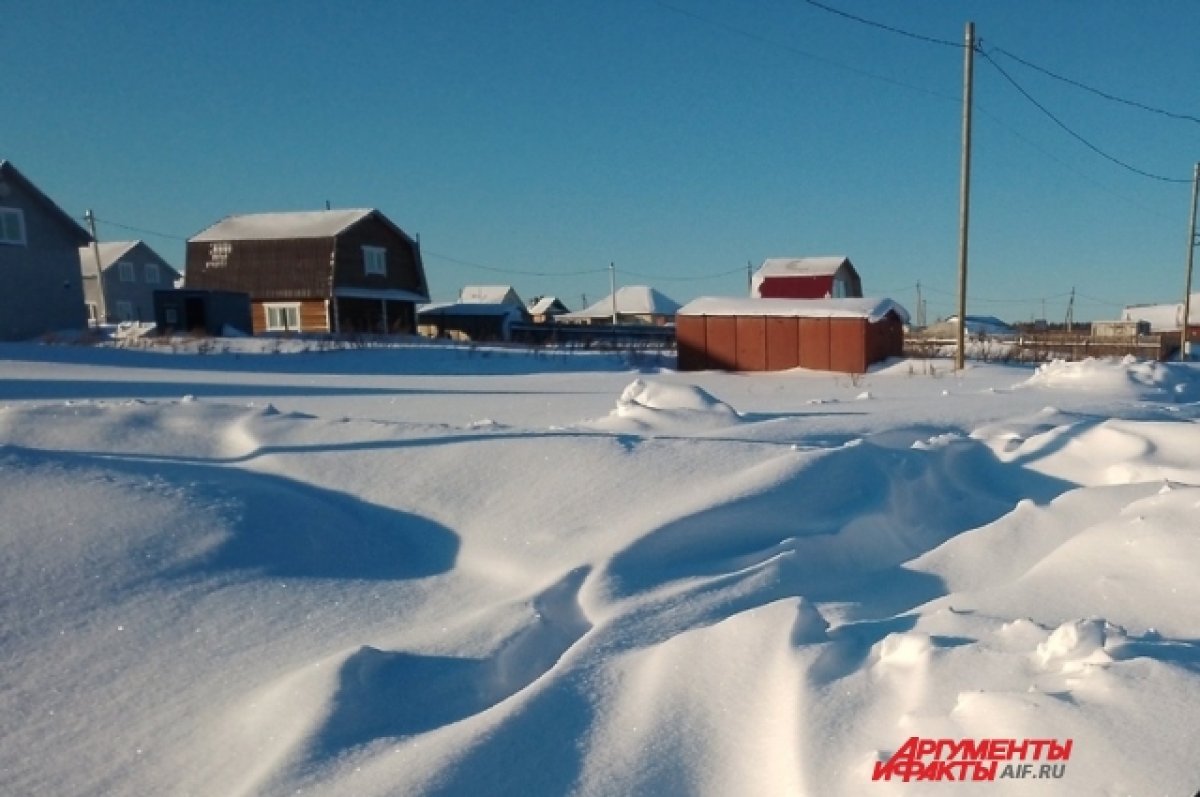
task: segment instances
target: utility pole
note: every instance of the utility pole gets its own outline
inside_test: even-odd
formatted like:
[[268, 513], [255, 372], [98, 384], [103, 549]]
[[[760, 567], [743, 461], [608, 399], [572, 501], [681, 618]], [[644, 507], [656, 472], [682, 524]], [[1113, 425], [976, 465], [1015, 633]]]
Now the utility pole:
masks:
[[1073, 285], [1071, 292], [1067, 308], [1065, 321], [1066, 331], [1069, 333], [1073, 331], [1073, 324], [1074, 320], [1073, 315], [1075, 296], [1075, 288]]
[[615, 326], [618, 322], [618, 317], [615, 268], [615, 263], [610, 262], [610, 276], [611, 300], [612, 324]]
[[923, 301], [920, 281], [918, 280], [916, 284], [916, 317], [915, 319], [917, 328], [926, 326], [923, 307]]
[[99, 249], [99, 244], [94, 215], [91, 209], [86, 209], [85, 216], [93, 241], [92, 248], [96, 269], [97, 291], [97, 328], [107, 322], [107, 313], [103, 273]]
[[747, 290], [749, 296], [753, 296], [753, 287], [752, 264], [749, 259], [747, 262]]
[[965, 366], [965, 337], [968, 254], [970, 172], [973, 75], [973, 58], [975, 46], [975, 31], [973, 22], [966, 22], [965, 34], [961, 171], [960, 184], [960, 231], [958, 277], [958, 322], [956, 334], [956, 345], [955, 368], [961, 371]]
[[1180, 351], [1180, 357], [1181, 361], [1189, 359], [1190, 352], [1189, 329], [1190, 298], [1191, 292], [1194, 251], [1197, 245], [1196, 229], [1197, 211], [1197, 197], [1200, 192], [1200, 161], [1194, 166], [1193, 188], [1190, 215], [1188, 244], [1186, 262], [1186, 271]]

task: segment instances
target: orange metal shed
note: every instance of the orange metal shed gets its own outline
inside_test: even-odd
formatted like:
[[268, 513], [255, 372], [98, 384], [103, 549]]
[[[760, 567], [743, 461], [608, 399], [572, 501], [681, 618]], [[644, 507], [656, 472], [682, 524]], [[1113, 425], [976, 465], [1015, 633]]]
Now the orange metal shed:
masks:
[[902, 353], [906, 311], [892, 300], [858, 299], [826, 299], [822, 300], [705, 298], [693, 301], [680, 310], [676, 318], [678, 365], [679, 370], [718, 369], [744, 371], [783, 370], [796, 367], [862, 374], [870, 364]]

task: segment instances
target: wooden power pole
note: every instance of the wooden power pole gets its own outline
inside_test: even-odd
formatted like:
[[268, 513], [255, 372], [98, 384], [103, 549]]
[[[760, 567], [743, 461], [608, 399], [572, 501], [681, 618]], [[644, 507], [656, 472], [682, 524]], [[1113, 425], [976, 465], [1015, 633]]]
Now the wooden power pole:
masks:
[[971, 140], [973, 73], [973, 58], [975, 46], [975, 31], [973, 22], [967, 22], [965, 30], [962, 142], [960, 190], [960, 227], [958, 277], [958, 322], [956, 334], [955, 369], [960, 370], [965, 367], [965, 340], [968, 250]]
[[1189, 324], [1190, 302], [1194, 253], [1197, 243], [1196, 233], [1197, 211], [1197, 197], [1200, 192], [1200, 163], [1196, 163], [1194, 169], [1193, 187], [1190, 214], [1189, 233], [1186, 263], [1185, 291], [1183, 301], [1183, 314], [1181, 326], [1180, 359], [1186, 361], [1189, 357]]
[[98, 329], [108, 322], [103, 271], [99, 249], [99, 242], [97, 234], [94, 215], [91, 209], [86, 209], [85, 218], [89, 226], [89, 230], [93, 240], [91, 245], [96, 269], [97, 301], [97, 316], [96, 323]]

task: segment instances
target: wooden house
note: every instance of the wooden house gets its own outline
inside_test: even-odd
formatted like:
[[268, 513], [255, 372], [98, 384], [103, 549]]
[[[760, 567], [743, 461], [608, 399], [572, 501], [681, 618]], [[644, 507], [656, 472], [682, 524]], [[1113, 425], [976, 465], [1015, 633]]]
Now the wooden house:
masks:
[[0, 340], [25, 340], [49, 333], [86, 328], [87, 320], [77, 248], [91, 241], [91, 236], [69, 215], [50, 199], [8, 161], [0, 160]]
[[[183, 276], [141, 240], [116, 242], [93, 243], [78, 250], [79, 263], [84, 283], [84, 294], [90, 320], [102, 323], [151, 322], [155, 319], [154, 296], [156, 291], [174, 289]], [[102, 277], [97, 279], [97, 268]]]
[[244, 292], [250, 295], [254, 332], [385, 333], [416, 333], [416, 304], [428, 302], [428, 287], [418, 243], [376, 209], [356, 209], [229, 216], [187, 241], [186, 288]]
[[829, 298], [858, 298], [863, 296], [860, 277], [849, 259], [843, 256], [828, 257], [782, 258], [767, 259], [753, 275], [751, 283], [751, 295], [756, 298], [820, 299]]
[[553, 296], [540, 296], [530, 300], [527, 308], [533, 323], [551, 323], [559, 316], [570, 312], [569, 308], [559, 299]]

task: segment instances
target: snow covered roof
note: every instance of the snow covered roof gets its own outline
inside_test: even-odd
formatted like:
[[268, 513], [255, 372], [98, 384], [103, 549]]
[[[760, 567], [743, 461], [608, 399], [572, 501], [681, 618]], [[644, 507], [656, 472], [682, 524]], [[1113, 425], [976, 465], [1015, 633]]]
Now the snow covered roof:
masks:
[[849, 264], [849, 259], [844, 256], [824, 256], [820, 257], [788, 258], [771, 258], [764, 260], [763, 264], [755, 273], [755, 277], [778, 276], [828, 276], [833, 274], [844, 264]]
[[373, 209], [341, 209], [333, 210], [294, 212], [276, 212], [227, 216], [191, 238], [191, 242], [209, 242], [251, 240], [266, 240], [300, 238], [325, 238], [334, 236], [373, 213]]
[[537, 299], [529, 305], [529, 312], [533, 315], [544, 315], [554, 310], [556, 306], [562, 306], [565, 312], [565, 306], [557, 297], [551, 296], [545, 296]]
[[102, 242], [97, 245], [90, 244], [79, 248], [80, 263], [85, 275], [94, 275], [96, 270], [95, 251], [94, 247], [98, 247], [102, 270], [107, 270], [121, 260], [129, 253], [140, 245], [145, 247], [155, 258], [177, 278], [182, 276], [180, 272], [169, 264], [142, 241], [118, 241]]
[[872, 322], [879, 321], [891, 310], [906, 324], [910, 315], [902, 306], [890, 299], [863, 298], [821, 299], [790, 299], [727, 297], [701, 297], [690, 302], [679, 310], [678, 315], [689, 316], [767, 316], [829, 318], [865, 318]]
[[[647, 286], [625, 286], [616, 291], [616, 312], [620, 315], [674, 315], [680, 308], [680, 304], [655, 289]], [[613, 312], [613, 295], [611, 294], [582, 310], [564, 314], [559, 317], [565, 319], [610, 318]]]
[[521, 309], [511, 304], [503, 303], [455, 302], [453, 303], [438, 303], [419, 307], [417, 311], [418, 317], [444, 316], [500, 316], [519, 315]]
[[94, 273], [95, 267], [95, 249], [98, 248], [101, 265], [101, 269], [106, 269], [119, 260], [139, 243], [138, 241], [114, 241], [91, 244], [79, 248], [79, 254], [82, 264], [90, 273]]
[[459, 301], [465, 303], [500, 304], [523, 304], [513, 288], [508, 285], [476, 285], [474, 286], [465, 286], [460, 292]]

